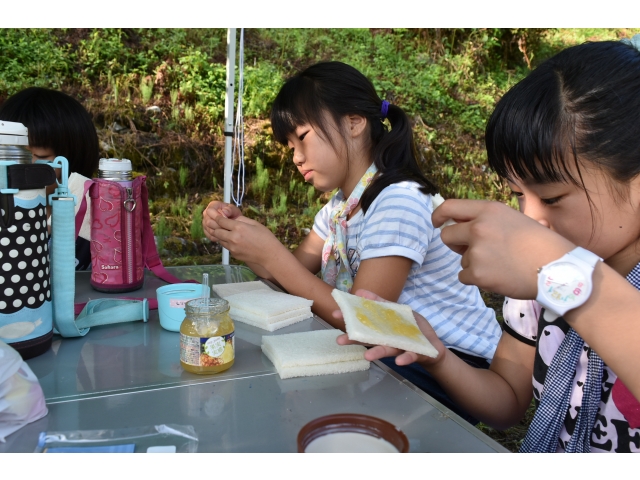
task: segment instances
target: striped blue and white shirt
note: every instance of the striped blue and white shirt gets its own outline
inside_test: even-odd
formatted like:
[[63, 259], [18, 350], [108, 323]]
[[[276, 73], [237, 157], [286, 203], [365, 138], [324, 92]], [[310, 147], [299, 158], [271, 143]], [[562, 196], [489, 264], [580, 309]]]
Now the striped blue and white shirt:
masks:
[[[445, 345], [463, 352], [491, 360], [501, 335], [501, 329], [495, 317], [495, 312], [485, 305], [477, 287], [462, 284], [458, 279], [458, 273], [461, 269], [460, 256], [451, 250], [441, 241], [439, 229], [434, 227], [431, 221], [432, 209], [431, 196], [420, 193], [418, 184], [407, 181], [387, 186], [372, 203], [365, 215], [361, 210], [347, 222], [347, 254], [354, 277], [361, 261], [384, 256], [402, 256], [410, 259], [414, 262], [398, 302], [409, 306], [427, 319]], [[342, 199], [342, 192], [338, 192], [316, 216], [313, 229], [323, 240], [330, 234], [328, 224], [333, 207]]]

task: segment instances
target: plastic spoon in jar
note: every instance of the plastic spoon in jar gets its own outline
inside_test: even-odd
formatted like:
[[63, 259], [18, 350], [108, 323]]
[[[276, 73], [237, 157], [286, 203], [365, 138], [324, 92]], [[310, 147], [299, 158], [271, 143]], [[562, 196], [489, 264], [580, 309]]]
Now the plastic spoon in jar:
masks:
[[[200, 336], [207, 336], [210, 331], [212, 326], [210, 319], [206, 316], [204, 317], [198, 316], [196, 323], [196, 330]], [[210, 298], [210, 294], [209, 277], [208, 273], [203, 273], [202, 278], [202, 292], [203, 306], [209, 303], [204, 301]]]
[[203, 290], [203, 298], [207, 298], [222, 299], [215, 291], [214, 289], [210, 288], [208, 278], [208, 274], [203, 272], [203, 276], [202, 285], [206, 287]]
[[211, 290], [209, 284], [209, 277], [208, 273], [203, 273], [202, 277], [202, 281], [203, 291], [202, 298], [210, 298], [210, 294]]

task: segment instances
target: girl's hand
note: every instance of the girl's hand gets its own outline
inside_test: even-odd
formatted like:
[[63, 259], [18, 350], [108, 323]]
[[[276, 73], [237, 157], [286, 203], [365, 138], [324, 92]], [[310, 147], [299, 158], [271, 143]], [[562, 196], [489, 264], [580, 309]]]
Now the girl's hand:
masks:
[[285, 248], [273, 234], [270, 230], [258, 222], [241, 215], [232, 220], [220, 215], [215, 218], [216, 225], [212, 230], [212, 236], [238, 260], [253, 264], [257, 264], [265, 268], [267, 263], [276, 259], [280, 250]]
[[[403, 350], [391, 347], [379, 345], [369, 349], [365, 352], [365, 360], [372, 361], [382, 358], [395, 356], [397, 365], [402, 366], [417, 362], [426, 366], [432, 366], [440, 362], [444, 357], [446, 348], [437, 336], [430, 324], [420, 315], [414, 312], [414, 317], [421, 331], [438, 352], [438, 356], [434, 358]], [[362, 289], [355, 291], [355, 295], [372, 300], [385, 302], [387, 301], [372, 292]], [[359, 342], [351, 341], [346, 333], [337, 337], [337, 343], [341, 345], [358, 344], [362, 344]], [[333, 312], [333, 316], [338, 319], [343, 319], [342, 313], [339, 309]]]
[[462, 255], [461, 264], [463, 269], [459, 274], [460, 281], [465, 284], [471, 284], [515, 299], [535, 299], [537, 295], [537, 272], [539, 268], [560, 257], [575, 247], [571, 242], [523, 214], [501, 203], [477, 200], [447, 200], [432, 213], [433, 225], [437, 227], [449, 219], [456, 220], [457, 224], [445, 227], [441, 234], [442, 241], [453, 250]]
[[203, 227], [205, 235], [208, 238], [212, 241], [218, 241], [214, 234], [215, 229], [220, 228], [216, 220], [220, 217], [235, 219], [243, 215], [242, 214], [241, 210], [236, 206], [219, 201], [211, 201], [203, 213]]

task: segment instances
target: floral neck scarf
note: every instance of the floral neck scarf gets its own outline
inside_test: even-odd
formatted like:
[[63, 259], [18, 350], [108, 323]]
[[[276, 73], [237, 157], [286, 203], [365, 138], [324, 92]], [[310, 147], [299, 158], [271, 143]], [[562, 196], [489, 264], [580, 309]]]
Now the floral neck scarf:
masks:
[[321, 274], [324, 281], [342, 291], [350, 292], [353, 285], [352, 273], [346, 251], [347, 233], [347, 217], [357, 206], [362, 195], [373, 179], [378, 169], [372, 164], [367, 170], [354, 189], [348, 199], [343, 199], [336, 205], [331, 213], [329, 225], [330, 232], [324, 244], [322, 252], [322, 265]]

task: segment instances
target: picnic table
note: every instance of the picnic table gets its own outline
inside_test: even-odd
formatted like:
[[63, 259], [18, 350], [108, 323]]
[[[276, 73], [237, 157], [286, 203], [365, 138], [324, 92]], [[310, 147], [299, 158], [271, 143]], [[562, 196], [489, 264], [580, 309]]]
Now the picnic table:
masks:
[[[153, 310], [147, 323], [135, 322], [93, 327], [86, 336], [78, 338], [54, 337], [52, 348], [46, 353], [27, 362], [41, 383], [49, 411], [48, 415], [7, 437], [6, 443], [0, 443], [0, 452], [34, 452], [40, 432], [130, 428], [167, 424], [192, 425], [197, 433], [199, 452], [295, 452], [297, 434], [306, 423], [321, 416], [337, 413], [355, 413], [376, 416], [394, 424], [409, 438], [411, 452], [508, 452], [503, 447], [382, 364], [374, 361], [369, 371], [281, 380], [274, 366], [262, 353], [260, 347], [262, 336], [331, 328], [323, 320], [314, 317], [272, 333], [236, 322], [236, 361], [229, 370], [215, 375], [195, 375], [182, 370], [179, 360], [179, 333], [167, 331], [160, 326], [157, 311]], [[172, 274], [183, 279], [198, 279], [207, 271], [212, 284], [257, 280], [256, 276], [247, 267], [214, 265], [169, 268]], [[97, 298], [125, 296], [98, 292], [89, 286], [89, 272], [76, 272], [76, 302]], [[126, 296], [154, 298], [156, 289], [166, 283], [148, 272], [143, 289]]]

